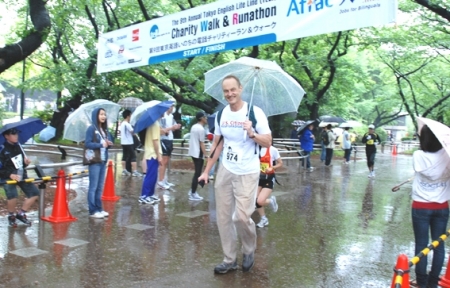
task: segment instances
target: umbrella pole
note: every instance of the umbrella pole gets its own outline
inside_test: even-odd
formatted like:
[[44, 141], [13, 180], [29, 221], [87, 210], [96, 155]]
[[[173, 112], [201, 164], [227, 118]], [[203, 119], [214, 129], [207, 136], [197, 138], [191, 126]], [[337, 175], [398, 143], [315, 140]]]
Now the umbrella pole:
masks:
[[[253, 96], [256, 83], [256, 76], [254, 76], [253, 87], [252, 86], [252, 91], [249, 103], [248, 102], [248, 107], [246, 116], [246, 120], [249, 120], [249, 114], [250, 108], [252, 104], [253, 100]], [[246, 141], [247, 133], [244, 129], [244, 142]]]

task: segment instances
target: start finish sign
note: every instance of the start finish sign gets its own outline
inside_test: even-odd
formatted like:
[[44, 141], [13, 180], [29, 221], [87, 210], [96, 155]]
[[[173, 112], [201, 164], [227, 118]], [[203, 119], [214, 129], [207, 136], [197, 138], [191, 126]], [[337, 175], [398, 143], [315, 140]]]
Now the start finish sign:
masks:
[[248, 0], [235, 2], [222, 0], [212, 3], [124, 28], [101, 35], [98, 45], [98, 61], [97, 72], [100, 73], [125, 69], [174, 60], [274, 42], [295, 39], [320, 34], [388, 24], [396, 21], [397, 1], [393, 0]]

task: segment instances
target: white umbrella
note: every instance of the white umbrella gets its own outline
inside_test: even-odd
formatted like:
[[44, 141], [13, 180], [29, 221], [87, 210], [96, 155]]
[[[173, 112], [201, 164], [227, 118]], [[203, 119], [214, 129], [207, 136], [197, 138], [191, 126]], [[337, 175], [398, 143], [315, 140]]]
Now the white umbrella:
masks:
[[138, 106], [132, 114], [130, 118], [130, 123], [133, 127], [135, 125], [137, 121], [140, 117], [148, 108], [152, 107], [157, 104], [161, 103], [161, 101], [157, 100], [152, 100], [148, 102], [146, 102]]
[[420, 117], [416, 117], [418, 125], [418, 129], [419, 133], [424, 125], [427, 125], [436, 137], [440, 142], [447, 153], [450, 157], [450, 128], [442, 123], [439, 122], [431, 119]]
[[68, 116], [64, 124], [64, 131], [63, 138], [77, 142], [81, 142], [85, 140], [85, 136], [87, 128], [92, 124], [91, 114], [94, 109], [98, 108], [102, 108], [106, 111], [107, 117], [107, 121], [108, 125], [114, 123], [118, 120], [119, 110], [122, 108], [118, 104], [111, 101], [106, 100], [102, 99], [98, 99], [91, 102], [80, 105], [81, 106]]
[[258, 106], [269, 116], [288, 113], [297, 111], [305, 92], [298, 82], [288, 74], [279, 66], [275, 62], [247, 57], [243, 57], [236, 60], [214, 68], [205, 73], [204, 91], [220, 102], [227, 106], [228, 102], [223, 98], [222, 81], [225, 76], [233, 75], [239, 78], [243, 87], [242, 98], [250, 104]]

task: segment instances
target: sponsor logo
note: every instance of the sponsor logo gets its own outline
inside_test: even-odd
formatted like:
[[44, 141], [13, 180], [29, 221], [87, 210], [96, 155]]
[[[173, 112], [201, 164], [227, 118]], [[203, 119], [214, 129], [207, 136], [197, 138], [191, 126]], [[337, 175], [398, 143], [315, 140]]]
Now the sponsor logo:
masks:
[[123, 65], [127, 63], [126, 59], [125, 61], [116, 62], [117, 67], [119, 65]]
[[135, 58], [133, 59], [128, 59], [128, 62], [129, 64], [139, 62], [143, 59], [141, 58]]
[[109, 58], [113, 56], [113, 55], [111, 50], [107, 50], [105, 53], [104, 59], [105, 58]]
[[319, 1], [309, 0], [291, 0], [288, 11], [287, 12], [287, 16], [288, 18], [291, 14], [298, 15], [302, 15], [304, 14], [317, 12], [322, 10], [325, 9], [333, 7], [333, 5], [329, 2], [334, 2], [331, 0], [323, 0]]
[[114, 42], [113, 38], [107, 38], [106, 41], [106, 43], [113, 43]]
[[125, 49], [124, 45], [120, 45], [118, 52], [118, 54], [122, 54], [123, 53]]
[[129, 48], [130, 51], [135, 50], [141, 49], [143, 47], [141, 46], [137, 46]]
[[127, 35], [121, 35], [123, 36], [119, 36], [118, 35], [117, 40], [122, 40], [127, 38]]
[[156, 39], [154, 38], [158, 37], [159, 33], [159, 27], [157, 25], [153, 25], [150, 30], [150, 35], [152, 39]]
[[132, 42], [140, 41], [139, 40], [139, 29], [136, 29], [132, 31]]

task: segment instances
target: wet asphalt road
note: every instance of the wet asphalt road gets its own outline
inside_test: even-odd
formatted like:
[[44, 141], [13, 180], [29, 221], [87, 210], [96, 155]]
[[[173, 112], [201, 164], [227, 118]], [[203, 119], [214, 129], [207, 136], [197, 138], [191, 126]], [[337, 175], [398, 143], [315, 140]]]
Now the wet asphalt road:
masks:
[[[241, 269], [224, 275], [214, 275], [213, 268], [223, 259], [216, 222], [214, 187], [210, 184], [197, 192], [205, 199], [198, 203], [188, 202], [188, 194], [192, 172], [170, 171], [169, 181], [176, 184], [175, 189], [156, 192], [164, 200], [156, 205], [138, 205], [142, 178], [121, 177], [121, 168], [116, 166], [115, 193], [122, 198], [116, 202], [104, 202], [104, 209], [111, 214], [107, 220], [95, 220], [88, 217], [86, 198], [87, 178], [73, 181], [70, 188], [76, 189], [78, 197], [70, 203], [70, 212], [79, 219], [74, 222], [55, 224], [38, 220], [37, 213], [28, 214], [35, 223], [30, 227], [20, 226], [15, 229], [7, 227], [7, 218], [0, 219], [0, 287], [258, 287], [388, 287], [391, 282], [394, 265], [399, 254], [404, 252], [410, 259], [414, 254], [414, 244], [410, 213], [410, 185], [406, 184], [396, 193], [391, 192], [391, 187], [413, 176], [411, 156], [394, 155], [378, 153], [376, 163], [376, 179], [369, 179], [365, 161], [360, 160], [344, 166], [336, 157], [332, 167], [325, 167], [318, 160], [311, 161], [316, 170], [310, 173], [300, 168], [298, 159], [284, 161], [290, 172], [277, 176], [283, 186], [275, 185], [274, 193], [280, 205], [277, 214], [266, 209], [270, 223], [268, 227], [257, 229], [257, 247], [254, 270], [244, 274]], [[58, 157], [38, 154], [34, 160], [41, 163], [57, 161]], [[66, 173], [84, 170], [83, 165], [65, 168]], [[258, 223], [259, 217], [255, 212], [253, 219]]]

